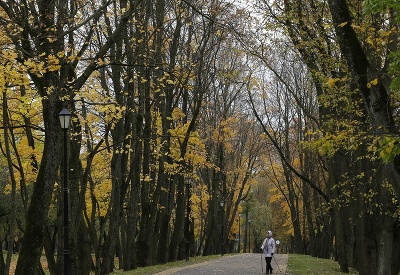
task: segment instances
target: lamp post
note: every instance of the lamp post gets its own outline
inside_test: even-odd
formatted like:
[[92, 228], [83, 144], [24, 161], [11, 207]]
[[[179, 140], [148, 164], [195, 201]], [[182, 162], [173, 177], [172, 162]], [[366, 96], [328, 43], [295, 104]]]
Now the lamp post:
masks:
[[221, 213], [221, 255], [224, 255], [224, 201], [222, 200], [219, 202], [222, 210]]
[[69, 234], [68, 227], [69, 223], [68, 212], [68, 165], [68, 158], [67, 145], [68, 131], [71, 119], [71, 113], [64, 107], [59, 114], [60, 123], [64, 133], [63, 142], [64, 142], [63, 151], [64, 151], [63, 166], [63, 213], [64, 245], [63, 249], [64, 271], [64, 275], [68, 275], [72, 273], [70, 273], [70, 262], [69, 239]]
[[250, 238], [250, 230], [251, 232], [250, 228], [251, 222], [252, 221], [248, 220], [248, 228], [249, 232], [248, 237], [248, 245], [249, 253], [251, 253], [251, 252], [250, 243], [251, 245]]
[[239, 215], [238, 222], [239, 231], [238, 233], [239, 237], [238, 238], [239, 242], [238, 243], [238, 253], [240, 253], [241, 240], [240, 229], [240, 221], [241, 215], [239, 212], [238, 217]]

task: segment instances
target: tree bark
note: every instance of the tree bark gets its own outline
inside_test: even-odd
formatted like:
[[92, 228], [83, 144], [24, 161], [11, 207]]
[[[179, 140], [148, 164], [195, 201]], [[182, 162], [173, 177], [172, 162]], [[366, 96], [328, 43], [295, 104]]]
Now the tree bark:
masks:
[[23, 245], [17, 262], [16, 275], [33, 274], [41, 274], [40, 263], [40, 258], [42, 254], [43, 235], [47, 221], [47, 215], [50, 205], [54, 182], [57, 178], [57, 173], [60, 162], [62, 143], [62, 132], [59, 124], [58, 113], [62, 110], [62, 105], [59, 99], [58, 94], [54, 93], [49, 95], [43, 102], [44, 123], [46, 128], [45, 137], [44, 150], [42, 159], [27, 214], [26, 229]]

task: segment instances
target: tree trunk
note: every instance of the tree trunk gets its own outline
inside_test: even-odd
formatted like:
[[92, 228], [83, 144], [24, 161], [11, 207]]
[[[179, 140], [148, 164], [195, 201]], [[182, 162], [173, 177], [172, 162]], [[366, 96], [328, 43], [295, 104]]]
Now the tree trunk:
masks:
[[41, 274], [40, 259], [42, 252], [43, 236], [47, 222], [47, 214], [49, 209], [54, 183], [57, 177], [57, 173], [60, 162], [62, 143], [62, 132], [59, 123], [58, 114], [61, 110], [62, 106], [57, 93], [48, 95], [43, 101], [43, 117], [46, 130], [45, 134], [44, 151], [36, 182], [34, 186], [30, 204], [28, 209], [24, 241], [19, 256], [16, 269], [16, 275], [33, 274], [31, 275]]
[[[142, 128], [143, 118], [138, 112], [134, 117], [134, 121], [132, 129], [132, 150], [130, 160], [131, 161], [130, 170], [130, 183], [129, 202], [126, 216], [127, 220], [126, 238], [127, 242], [123, 260], [124, 262], [124, 270], [130, 270], [136, 268], [138, 265], [137, 259], [138, 259], [137, 253], [138, 249], [136, 240], [137, 234], [137, 227], [139, 203], [141, 166], [136, 164], [140, 163], [142, 152], [142, 142], [138, 137], [142, 137]], [[132, 96], [131, 100], [133, 100]]]
[[336, 203], [331, 206], [333, 215], [334, 222], [335, 236], [335, 243], [337, 254], [337, 259], [340, 266], [341, 272], [349, 273], [349, 267], [347, 253], [347, 248], [348, 244], [346, 239], [345, 226], [343, 226], [349, 222], [349, 220], [345, 218], [345, 203], [340, 196], [342, 191], [339, 187], [340, 183], [344, 181], [343, 175], [346, 173], [348, 167], [347, 162], [345, 157], [342, 156], [344, 155], [341, 151], [336, 153], [328, 160], [329, 182], [329, 186], [331, 194], [332, 200]]
[[[331, 11], [333, 22], [338, 39], [339, 46], [349, 68], [353, 78], [356, 83], [365, 105], [365, 110], [368, 115], [370, 124], [377, 132], [386, 133], [390, 133], [395, 127], [389, 97], [389, 92], [383, 82], [381, 75], [386, 76], [386, 68], [381, 69], [374, 66], [374, 62], [369, 60], [366, 52], [363, 48], [352, 25], [352, 18], [348, 4], [345, 0], [329, 0], [328, 3]], [[374, 272], [376, 269], [377, 274], [388, 274], [389, 270], [393, 263], [392, 256], [392, 242], [393, 236], [389, 236], [392, 231], [394, 221], [385, 219], [386, 211], [382, 211], [381, 215], [379, 209], [374, 209], [372, 214], [376, 217], [373, 220], [367, 219], [366, 227], [371, 230], [366, 238], [365, 247], [368, 259], [368, 272]], [[385, 208], [390, 207], [391, 203], [390, 198], [387, 194], [386, 188], [381, 188], [380, 184], [371, 186], [371, 192], [376, 192], [377, 199], [377, 203]], [[399, 198], [400, 195], [400, 189], [398, 184], [392, 184], [392, 188], [396, 193]], [[394, 173], [392, 179], [389, 174], [388, 179], [390, 183], [395, 182], [399, 175]], [[376, 224], [371, 222], [377, 218], [380, 229], [376, 229]], [[376, 166], [392, 166], [393, 162], [388, 164], [382, 163]], [[376, 85], [367, 85], [373, 80], [379, 81]], [[384, 177], [378, 179], [382, 186], [385, 181]], [[371, 170], [361, 170], [366, 172]], [[371, 166], [362, 168], [371, 168]]]
[[[16, 210], [17, 206], [16, 199], [16, 195], [17, 185], [13, 165], [10, 141], [13, 138], [10, 138], [9, 131], [13, 131], [9, 127], [11, 127], [8, 112], [8, 107], [6, 91], [5, 93], [3, 90], [2, 118], [3, 116], [3, 128], [5, 153], [7, 161], [8, 170], [9, 170], [11, 184], [10, 205], [10, 212], [8, 216], [8, 220], [9, 226], [6, 238], [7, 248], [7, 256], [5, 264], [5, 270], [9, 273], [11, 262], [12, 256], [14, 253], [14, 247], [16, 223], [17, 216], [16, 215]], [[2, 249], [0, 247], [0, 253], [2, 253]], [[17, 158], [19, 158], [18, 155], [17, 153]]]
[[0, 253], [0, 275], [7, 275], [8, 273], [8, 271], [6, 271], [5, 264], [4, 260], [3, 253]]
[[394, 235], [393, 240], [392, 251], [393, 259], [391, 273], [389, 274], [399, 274], [400, 272], [400, 251], [398, 248], [400, 245], [400, 236], [398, 231], [397, 229], [400, 225], [398, 220], [394, 225], [393, 228]]
[[178, 176], [177, 179], [178, 182], [176, 192], [177, 190], [176, 203], [176, 212], [175, 221], [171, 238], [170, 247], [170, 261], [174, 261], [178, 260], [179, 251], [182, 247], [184, 233], [185, 211], [186, 207], [185, 206], [185, 184], [183, 176]]
[[[122, 177], [121, 170], [122, 165], [121, 160], [121, 154], [114, 154], [111, 163], [111, 168], [113, 177], [112, 180], [112, 193], [110, 201], [110, 213], [108, 233], [105, 240], [103, 252], [103, 260], [101, 270], [101, 274], [107, 274], [112, 272], [114, 268], [114, 259], [116, 251], [117, 237], [119, 226], [119, 222], [121, 210], [120, 191]], [[115, 152], [119, 151], [119, 146], [113, 151]]]
[[57, 265], [55, 259], [55, 244], [56, 234], [56, 230], [55, 228], [53, 235], [51, 232], [51, 228], [47, 227], [45, 232], [44, 239], [44, 248], [47, 261], [48, 267], [50, 274], [57, 274]]
[[216, 252], [215, 251], [214, 243], [217, 237], [216, 230], [214, 229], [218, 228], [216, 218], [217, 218], [216, 209], [216, 199], [210, 199], [208, 203], [208, 209], [206, 221], [205, 232], [205, 238], [204, 236], [205, 241], [203, 253], [203, 256], [211, 255]]

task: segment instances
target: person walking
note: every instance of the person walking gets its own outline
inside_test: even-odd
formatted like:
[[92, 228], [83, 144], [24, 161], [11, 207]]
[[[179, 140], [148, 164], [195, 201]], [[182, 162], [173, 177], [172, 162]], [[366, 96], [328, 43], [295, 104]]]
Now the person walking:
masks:
[[272, 236], [272, 231], [268, 230], [267, 233], [267, 237], [263, 242], [261, 249], [264, 255], [266, 262], [266, 274], [272, 274], [273, 269], [271, 265], [272, 258], [274, 254], [275, 246], [275, 241]]

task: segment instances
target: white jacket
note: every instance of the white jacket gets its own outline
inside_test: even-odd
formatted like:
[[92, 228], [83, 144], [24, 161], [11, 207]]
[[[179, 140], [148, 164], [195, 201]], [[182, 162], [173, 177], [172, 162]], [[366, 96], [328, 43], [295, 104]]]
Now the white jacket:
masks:
[[263, 243], [261, 247], [262, 251], [263, 251], [264, 257], [272, 257], [273, 252], [274, 254], [275, 246], [275, 242], [272, 236], [267, 238], [263, 241]]

